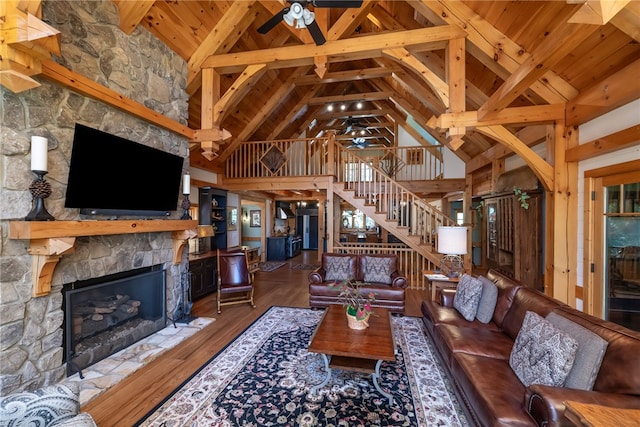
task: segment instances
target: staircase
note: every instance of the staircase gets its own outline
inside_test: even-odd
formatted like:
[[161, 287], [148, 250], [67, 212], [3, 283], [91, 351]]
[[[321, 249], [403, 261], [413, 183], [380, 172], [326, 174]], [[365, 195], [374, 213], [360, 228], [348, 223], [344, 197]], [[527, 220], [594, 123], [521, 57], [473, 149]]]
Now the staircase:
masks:
[[371, 162], [359, 157], [354, 150], [348, 150], [342, 147], [338, 147], [339, 166], [337, 169], [333, 192], [356, 208], [360, 210], [382, 227], [422, 256], [435, 264], [439, 264], [442, 255], [435, 253], [435, 238], [438, 226], [446, 226], [455, 225], [455, 221], [431, 205], [425, 202], [419, 197], [392, 179]]

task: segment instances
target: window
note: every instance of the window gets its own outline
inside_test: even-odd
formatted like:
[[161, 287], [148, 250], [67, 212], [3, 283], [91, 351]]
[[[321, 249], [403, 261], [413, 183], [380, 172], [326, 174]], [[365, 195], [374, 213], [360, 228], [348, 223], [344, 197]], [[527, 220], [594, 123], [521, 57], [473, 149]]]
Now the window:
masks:
[[347, 229], [360, 229], [358, 230], [367, 229], [374, 229], [376, 225], [375, 221], [371, 218], [367, 217], [364, 213], [357, 209], [356, 210], [346, 209], [342, 211], [341, 219], [342, 217], [342, 228]]
[[408, 149], [407, 152], [407, 164], [410, 165], [421, 165], [423, 162], [423, 152], [422, 148], [416, 148], [414, 149]]

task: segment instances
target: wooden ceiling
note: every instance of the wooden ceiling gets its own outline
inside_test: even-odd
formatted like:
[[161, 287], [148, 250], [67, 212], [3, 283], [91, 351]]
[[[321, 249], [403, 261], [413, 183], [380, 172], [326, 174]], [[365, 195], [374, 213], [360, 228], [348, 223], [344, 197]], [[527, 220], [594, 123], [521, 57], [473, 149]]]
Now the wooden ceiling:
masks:
[[[188, 62], [189, 127], [193, 129], [226, 129], [232, 136], [219, 146], [219, 157], [211, 161], [202, 156], [198, 143], [191, 152], [191, 166], [214, 170], [240, 142], [319, 136], [329, 129], [344, 130], [348, 118], [358, 118], [367, 129], [367, 137], [378, 143], [393, 145], [398, 126], [405, 128], [423, 144], [429, 144], [415, 129], [414, 123], [443, 144], [450, 146], [467, 163], [499, 143], [489, 134], [475, 130], [478, 123], [500, 124], [530, 145], [545, 136], [539, 125], [565, 119], [567, 125], [576, 125], [639, 97], [640, 67], [640, 1], [485, 1], [436, 1], [364, 0], [360, 8], [315, 8], [309, 5], [327, 42], [317, 47], [307, 30], [292, 28], [282, 21], [264, 36], [256, 30], [289, 3], [282, 1], [197, 1], [159, 0], [133, 1], [117, 0], [122, 29], [129, 33], [141, 25]], [[346, 105], [346, 111], [327, 112], [329, 105]]]

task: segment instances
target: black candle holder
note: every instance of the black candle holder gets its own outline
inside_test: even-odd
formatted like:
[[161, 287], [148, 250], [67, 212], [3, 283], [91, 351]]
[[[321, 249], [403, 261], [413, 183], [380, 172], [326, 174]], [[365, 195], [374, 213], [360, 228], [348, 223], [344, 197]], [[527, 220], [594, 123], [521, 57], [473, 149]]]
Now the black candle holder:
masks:
[[192, 218], [190, 215], [189, 211], [191, 204], [189, 198], [189, 194], [183, 194], [184, 197], [181, 206], [183, 209], [183, 214], [180, 219], [185, 220], [191, 220]]
[[29, 188], [33, 198], [33, 208], [25, 218], [25, 221], [52, 221], [56, 219], [47, 211], [43, 200], [50, 196], [52, 191], [51, 186], [44, 178], [48, 171], [39, 171], [35, 170], [32, 172], [36, 175], [36, 179], [31, 184]]

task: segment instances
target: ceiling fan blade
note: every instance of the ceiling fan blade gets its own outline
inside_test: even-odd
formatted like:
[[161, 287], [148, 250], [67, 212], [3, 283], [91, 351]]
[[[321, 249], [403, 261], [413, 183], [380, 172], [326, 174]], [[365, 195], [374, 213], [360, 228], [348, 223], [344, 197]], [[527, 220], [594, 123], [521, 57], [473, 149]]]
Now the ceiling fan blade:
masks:
[[315, 44], [319, 46], [325, 44], [326, 40], [315, 20], [308, 24], [307, 23], [307, 28], [311, 35], [315, 43]]
[[275, 15], [260, 27], [256, 30], [261, 34], [265, 34], [275, 27], [279, 23], [283, 20], [284, 15], [289, 12], [289, 8], [285, 8]]
[[323, 8], [358, 8], [362, 6], [363, 0], [312, 0], [311, 3], [314, 7]]

